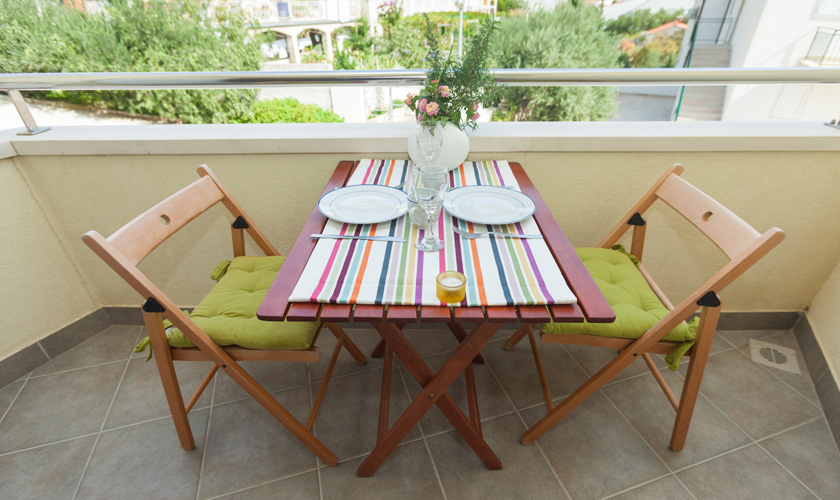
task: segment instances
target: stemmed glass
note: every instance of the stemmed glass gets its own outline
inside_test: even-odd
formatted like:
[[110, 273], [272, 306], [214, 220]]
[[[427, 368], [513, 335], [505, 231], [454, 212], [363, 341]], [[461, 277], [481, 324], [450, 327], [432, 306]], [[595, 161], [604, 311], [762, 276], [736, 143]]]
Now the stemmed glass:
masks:
[[421, 125], [416, 137], [417, 143], [425, 158], [425, 163], [432, 163], [440, 153], [443, 138], [442, 131], [442, 127], [440, 122], [435, 122], [434, 125]]
[[416, 242], [416, 247], [420, 250], [425, 252], [440, 251], [444, 246], [444, 242], [435, 236], [434, 229], [440, 214], [444, 196], [448, 188], [447, 169], [444, 165], [425, 165], [420, 167], [417, 180], [414, 186], [414, 192], [417, 202], [425, 213], [426, 217], [425, 237]]

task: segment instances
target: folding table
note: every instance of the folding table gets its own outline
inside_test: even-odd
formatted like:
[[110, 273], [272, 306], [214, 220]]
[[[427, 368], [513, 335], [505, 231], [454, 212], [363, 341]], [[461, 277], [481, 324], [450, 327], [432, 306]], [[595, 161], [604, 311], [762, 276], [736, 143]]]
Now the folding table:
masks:
[[[377, 445], [357, 470], [357, 476], [370, 477], [431, 407], [436, 404], [488, 469], [502, 469], [501, 462], [482, 437], [472, 367], [472, 361], [481, 362], [480, 352], [503, 323], [543, 323], [552, 319], [556, 322], [613, 322], [615, 316], [535, 187], [519, 163], [508, 163], [521, 191], [534, 201], [536, 208], [533, 217], [555, 262], [577, 300], [577, 304], [505, 305], [455, 307], [409, 304], [395, 305], [305, 302], [289, 300], [318, 242], [309, 235], [322, 232], [328, 220], [315, 206], [258, 311], [258, 317], [264, 320], [314, 321], [319, 320], [332, 323], [352, 321], [370, 323], [384, 341], [375, 354], [385, 354], [386, 376], [390, 368], [390, 353], [395, 353], [423, 388], [391, 428], [387, 428], [388, 377], [383, 377], [382, 402]], [[417, 322], [445, 324], [461, 343], [434, 374], [401, 332], [404, 325]], [[466, 417], [446, 390], [463, 371], [466, 379], [470, 418]], [[324, 189], [324, 194], [345, 185], [360, 162], [344, 161], [339, 163]], [[469, 333], [464, 324], [475, 324]], [[413, 240], [402, 244], [413, 246]]]

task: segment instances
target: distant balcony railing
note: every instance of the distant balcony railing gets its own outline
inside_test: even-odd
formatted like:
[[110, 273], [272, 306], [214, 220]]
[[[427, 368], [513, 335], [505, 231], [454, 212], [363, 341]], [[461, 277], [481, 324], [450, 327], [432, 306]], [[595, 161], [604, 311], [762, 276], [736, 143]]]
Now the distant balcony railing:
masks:
[[697, 20], [695, 42], [724, 44], [729, 42], [731, 37], [735, 19], [733, 18], [701, 18]]
[[840, 66], [840, 29], [822, 28], [818, 28], [807, 54], [805, 60], [817, 66]]
[[283, 1], [259, 0], [257, 1], [243, 1], [241, 5], [246, 14], [259, 20], [261, 24], [289, 22], [314, 21], [349, 21], [359, 18], [362, 14], [362, 3], [357, 0], [295, 0]]

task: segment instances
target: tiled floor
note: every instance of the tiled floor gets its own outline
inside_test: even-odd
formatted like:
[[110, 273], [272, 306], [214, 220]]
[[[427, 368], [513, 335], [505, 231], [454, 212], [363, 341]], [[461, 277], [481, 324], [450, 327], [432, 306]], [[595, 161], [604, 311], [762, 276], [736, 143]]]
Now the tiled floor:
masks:
[[[485, 438], [505, 465], [502, 471], [487, 471], [439, 411], [433, 409], [372, 478], [355, 478], [356, 468], [374, 445], [382, 360], [357, 365], [343, 352], [315, 427], [316, 435], [340, 458], [337, 466], [327, 468], [224, 374], [219, 374], [190, 414], [196, 449], [185, 452], [179, 445], [154, 366], [130, 350], [144, 330], [138, 326], [112, 326], [18, 381], [0, 389], [0, 499], [98, 498], [357, 499], [600, 499], [757, 499], [840, 498], [840, 458], [808, 374], [795, 375], [753, 363], [748, 357], [750, 337], [799, 350], [791, 331], [722, 331], [717, 335], [685, 449], [677, 454], [667, 448], [674, 412], [642, 362], [635, 364], [529, 447], [519, 444], [520, 434], [544, 414], [540, 391], [526, 341], [510, 353], [501, 349], [506, 330], [483, 350], [488, 363], [475, 366]], [[305, 419], [328, 359], [312, 364], [249, 363], [247, 367], [298, 419]], [[608, 351], [543, 344], [541, 350], [555, 397], [562, 398], [611, 357]], [[433, 369], [456, 344], [448, 333], [418, 328], [405, 331]], [[395, 371], [392, 419], [404, 409], [419, 386], [401, 369]], [[195, 388], [208, 367], [198, 363], [179, 363], [177, 371], [186, 391]], [[372, 329], [347, 328], [362, 349], [368, 353], [378, 338]], [[463, 385], [457, 381], [450, 394], [465, 406]], [[681, 373], [662, 370], [668, 381], [681, 384]], [[320, 347], [329, 354], [333, 340], [324, 336]]]

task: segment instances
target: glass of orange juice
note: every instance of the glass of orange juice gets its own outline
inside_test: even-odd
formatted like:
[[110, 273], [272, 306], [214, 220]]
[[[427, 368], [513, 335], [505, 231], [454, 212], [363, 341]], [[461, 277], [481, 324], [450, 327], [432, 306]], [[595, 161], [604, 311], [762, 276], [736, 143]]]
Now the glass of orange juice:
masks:
[[456, 271], [444, 271], [437, 276], [436, 281], [436, 294], [438, 299], [442, 302], [450, 304], [458, 303], [464, 300], [465, 296], [465, 291], [466, 279], [464, 275]]

